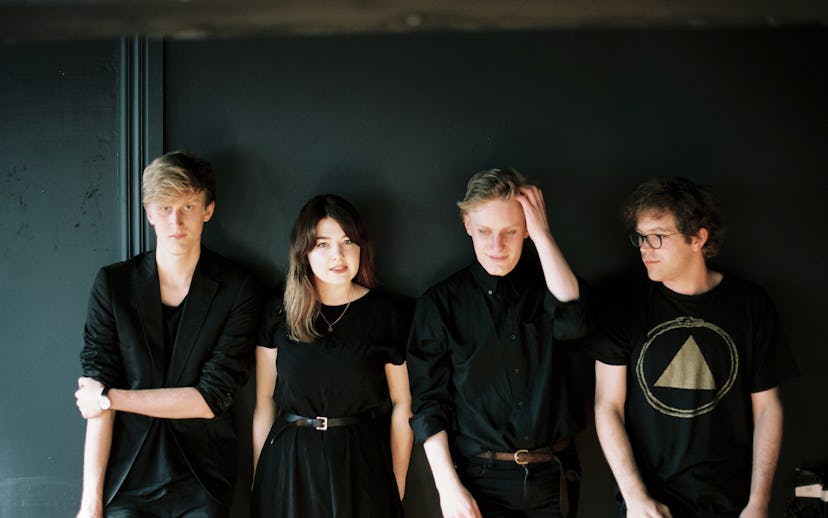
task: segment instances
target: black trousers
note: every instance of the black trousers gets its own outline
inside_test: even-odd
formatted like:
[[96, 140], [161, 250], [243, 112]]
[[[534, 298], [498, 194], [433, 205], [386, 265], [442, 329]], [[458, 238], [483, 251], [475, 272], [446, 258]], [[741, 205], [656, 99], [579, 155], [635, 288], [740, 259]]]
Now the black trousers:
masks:
[[109, 518], [229, 518], [229, 509], [224, 505], [213, 499], [207, 491], [193, 476], [181, 482], [167, 486], [160, 496], [143, 498], [132, 496], [116, 496], [105, 508], [104, 515]]
[[[487, 518], [575, 518], [577, 514], [581, 469], [574, 445], [556, 455], [561, 462], [547, 462], [519, 465], [511, 461], [497, 461], [486, 459], [473, 458], [463, 459], [457, 462], [457, 470], [463, 484], [475, 499], [482, 515]], [[565, 476], [569, 511], [567, 515], [562, 514], [560, 496], [561, 476]]]

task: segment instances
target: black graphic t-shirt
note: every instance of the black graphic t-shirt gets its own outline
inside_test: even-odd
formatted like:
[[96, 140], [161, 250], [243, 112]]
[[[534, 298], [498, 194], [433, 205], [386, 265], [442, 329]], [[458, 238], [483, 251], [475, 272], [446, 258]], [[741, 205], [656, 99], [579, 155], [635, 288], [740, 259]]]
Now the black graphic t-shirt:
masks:
[[718, 286], [706, 293], [695, 296], [680, 295], [657, 283], [649, 281], [620, 291], [614, 290], [620, 300], [607, 306], [604, 331], [589, 347], [596, 358], [604, 363], [627, 366], [626, 428], [644, 481], [653, 496], [669, 506], [674, 516], [736, 516], [748, 501], [752, 460], [753, 423], [751, 394], [773, 388], [798, 373], [795, 364], [782, 335], [774, 307], [764, 292], [757, 285], [726, 275]]

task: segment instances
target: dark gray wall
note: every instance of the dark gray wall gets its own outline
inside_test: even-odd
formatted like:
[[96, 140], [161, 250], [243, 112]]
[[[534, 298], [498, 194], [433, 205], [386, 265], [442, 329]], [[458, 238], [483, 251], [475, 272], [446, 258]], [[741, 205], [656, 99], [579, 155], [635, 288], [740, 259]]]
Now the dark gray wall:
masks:
[[0, 421], [0, 517], [23, 517], [68, 516], [76, 511], [80, 491], [82, 424], [72, 398], [79, 370], [78, 354], [87, 298], [96, 265], [116, 261], [119, 253], [119, 209], [117, 167], [119, 144], [117, 81], [119, 47], [117, 42], [10, 45], [0, 46], [0, 262], [0, 389], [3, 411]]
[[[824, 238], [828, 124], [828, 33], [825, 29], [655, 30], [624, 29], [482, 34], [184, 41], [167, 42], [164, 53], [164, 147], [185, 148], [212, 160], [220, 175], [217, 214], [208, 226], [207, 243], [253, 268], [269, 286], [276, 285], [286, 266], [287, 231], [302, 202], [318, 192], [335, 192], [350, 198], [366, 216], [377, 243], [379, 272], [388, 287], [414, 296], [473, 257], [453, 206], [472, 171], [495, 166], [516, 166], [542, 183], [554, 232], [574, 269], [594, 283], [619, 270], [640, 268], [617, 220], [618, 203], [637, 182], [656, 174], [676, 174], [714, 185], [726, 210], [730, 230], [717, 267], [761, 282], [774, 298], [804, 375], [785, 387], [786, 429], [772, 516], [781, 516], [795, 464], [828, 459], [824, 436], [826, 416], [810, 407], [827, 388], [821, 373], [827, 359], [819, 321], [825, 309]], [[0, 317], [4, 329], [0, 374], [9, 409], [0, 426], [0, 497], [11, 494], [18, 500], [0, 498], [0, 516], [34, 502], [59, 510], [74, 507], [78, 498], [83, 425], [71, 402], [85, 301], [95, 267], [117, 259], [118, 228], [117, 147], [101, 137], [119, 131], [114, 111], [77, 126], [65, 123], [82, 111], [84, 121], [104, 103], [114, 107], [119, 64], [110, 43], [1, 46], [3, 212], [0, 275], [5, 302]], [[579, 438], [584, 466], [582, 517], [612, 516], [611, 479], [590, 429]], [[418, 450], [409, 485], [407, 507], [411, 516], [435, 516], [436, 508], [428, 472]], [[85, 216], [100, 229], [72, 232], [86, 194], [97, 187], [92, 199], [101, 216]], [[66, 89], [58, 70], [70, 70], [99, 89]], [[250, 390], [238, 421], [247, 437]], [[75, 127], [80, 134], [73, 146], [58, 146]], [[24, 212], [19, 199], [32, 208], [39, 199], [45, 208]], [[35, 230], [27, 242], [19, 230], [24, 224]], [[43, 184], [60, 187], [42, 194]]]

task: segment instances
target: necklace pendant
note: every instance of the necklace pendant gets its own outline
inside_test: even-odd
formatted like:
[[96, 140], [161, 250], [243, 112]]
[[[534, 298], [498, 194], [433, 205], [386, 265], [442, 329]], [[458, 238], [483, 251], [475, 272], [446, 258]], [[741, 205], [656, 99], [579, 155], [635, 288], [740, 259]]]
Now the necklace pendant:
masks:
[[329, 325], [328, 327], [328, 331], [330, 334], [333, 330], [333, 329], [332, 325]]

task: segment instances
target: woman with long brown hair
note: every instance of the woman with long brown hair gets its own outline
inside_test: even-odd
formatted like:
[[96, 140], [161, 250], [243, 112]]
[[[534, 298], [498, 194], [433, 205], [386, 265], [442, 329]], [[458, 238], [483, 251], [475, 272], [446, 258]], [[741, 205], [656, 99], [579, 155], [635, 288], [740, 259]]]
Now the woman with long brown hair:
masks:
[[410, 323], [410, 304], [377, 288], [373, 267], [372, 248], [359, 215], [352, 205], [337, 195], [319, 195], [307, 202], [297, 217], [291, 236], [290, 263], [282, 305], [269, 309], [261, 343], [256, 352], [257, 396], [253, 422], [254, 476], [252, 515], [258, 517], [402, 517], [401, 504], [413, 438], [408, 422], [411, 403], [405, 361], [405, 345]]

